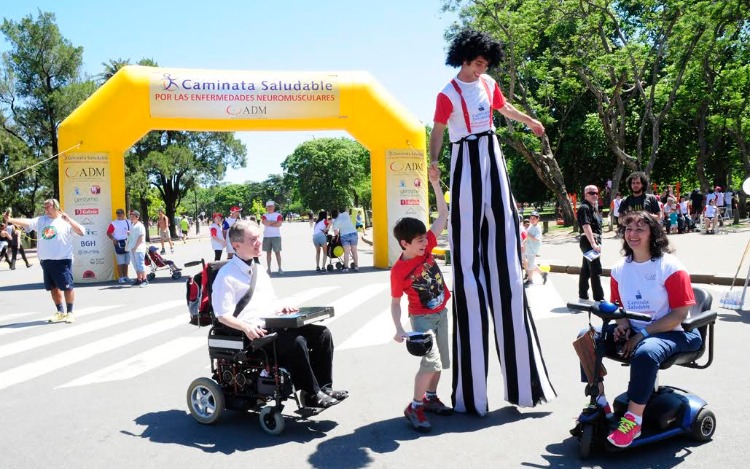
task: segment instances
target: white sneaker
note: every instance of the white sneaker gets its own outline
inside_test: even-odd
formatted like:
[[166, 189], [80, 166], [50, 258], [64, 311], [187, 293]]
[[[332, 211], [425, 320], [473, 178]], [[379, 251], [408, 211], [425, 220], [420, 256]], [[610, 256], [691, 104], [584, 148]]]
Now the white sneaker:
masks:
[[283, 275], [284, 273], [285, 272], [281, 269], [279, 269], [278, 272], [279, 275]]
[[121, 284], [127, 283], [126, 282], [126, 281], [125, 277], [121, 277], [118, 279], [118, 283]]

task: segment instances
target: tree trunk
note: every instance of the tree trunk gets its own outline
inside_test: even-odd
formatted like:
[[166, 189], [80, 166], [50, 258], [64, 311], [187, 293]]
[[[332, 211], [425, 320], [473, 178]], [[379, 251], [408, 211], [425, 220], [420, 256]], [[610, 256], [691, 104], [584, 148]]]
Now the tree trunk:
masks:
[[569, 226], [573, 224], [575, 220], [574, 210], [570, 202], [567, 197], [567, 191], [562, 173], [552, 152], [547, 135], [541, 136], [542, 148], [542, 153], [530, 151], [521, 140], [510, 139], [505, 142], [517, 151], [522, 154], [532, 167], [543, 184], [553, 193], [558, 204], [561, 209], [565, 226]]
[[145, 235], [145, 240], [148, 244], [150, 241], [149, 222], [150, 222], [148, 214], [148, 203], [146, 197], [142, 196], [140, 199], [140, 205], [141, 221], [144, 225], [146, 234]]

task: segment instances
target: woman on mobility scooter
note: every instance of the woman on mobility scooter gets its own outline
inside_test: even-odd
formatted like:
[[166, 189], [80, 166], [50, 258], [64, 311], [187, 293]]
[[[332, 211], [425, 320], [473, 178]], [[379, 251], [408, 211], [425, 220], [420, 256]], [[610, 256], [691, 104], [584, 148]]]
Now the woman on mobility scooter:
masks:
[[[277, 302], [269, 276], [261, 269], [256, 269], [257, 278], [254, 291], [249, 302], [235, 318], [234, 313], [237, 304], [245, 294], [251, 284], [253, 258], [261, 254], [261, 236], [259, 226], [251, 221], [239, 220], [229, 229], [228, 238], [235, 250], [235, 255], [218, 273], [214, 281], [211, 299], [214, 314], [221, 323], [231, 328], [242, 331], [251, 340], [266, 336], [268, 332], [263, 319]], [[325, 326], [309, 324], [299, 328], [277, 330], [276, 347], [280, 364], [287, 368], [297, 389], [301, 390], [301, 399], [303, 407], [326, 408], [334, 405], [349, 396], [347, 392], [332, 390], [332, 366], [334, 346], [330, 330]], [[283, 314], [297, 312], [295, 308], [284, 307], [279, 311]]]
[[[662, 363], [674, 354], [698, 350], [702, 342], [701, 335], [697, 330], [685, 331], [680, 324], [687, 318], [691, 305], [696, 303], [689, 275], [678, 259], [672, 255], [667, 236], [659, 221], [647, 212], [630, 212], [622, 218], [625, 231], [623, 246], [624, 257], [611, 269], [611, 301], [622, 306], [628, 312], [647, 314], [653, 319], [649, 322], [621, 319], [607, 326], [608, 349], [616, 349], [623, 358], [630, 358], [630, 378], [627, 394], [629, 400], [627, 411], [620, 421], [618, 427], [606, 438], [612, 445], [622, 448], [629, 446], [640, 434], [644, 410], [655, 385], [657, 373]], [[603, 383], [600, 381], [597, 402], [609, 414], [611, 409], [605, 395]]]

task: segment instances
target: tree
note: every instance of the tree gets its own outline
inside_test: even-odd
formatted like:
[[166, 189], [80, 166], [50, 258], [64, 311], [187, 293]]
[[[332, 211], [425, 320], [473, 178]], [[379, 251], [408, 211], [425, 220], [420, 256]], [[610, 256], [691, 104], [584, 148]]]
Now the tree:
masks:
[[[215, 184], [224, 177], [227, 167], [240, 167], [246, 164], [246, 149], [243, 143], [235, 138], [233, 133], [211, 132], [154, 131], [149, 133], [134, 146], [133, 151], [148, 176], [148, 182], [158, 190], [164, 203], [164, 212], [170, 220], [174, 219], [176, 209], [185, 193], [199, 184], [204, 185]], [[175, 236], [173, 222], [170, 226], [171, 235]]]
[[324, 209], [339, 209], [352, 206], [359, 196], [357, 188], [361, 183], [369, 178], [369, 153], [359, 142], [346, 138], [324, 138], [307, 141], [301, 144], [283, 161], [282, 166], [290, 183], [294, 186], [303, 205], [313, 210]]
[[[30, 15], [17, 22], [5, 19], [0, 28], [11, 48], [3, 56], [4, 74], [0, 88], [0, 100], [7, 116], [2, 119], [2, 128], [4, 132], [23, 143], [38, 161], [59, 154], [57, 128], [64, 118], [94, 91], [95, 85], [91, 80], [81, 80], [79, 73], [82, 62], [83, 48], [74, 46], [62, 36], [56, 24], [54, 14], [40, 11], [36, 20]], [[42, 191], [59, 198], [58, 164], [47, 164], [38, 167], [39, 179], [34, 182]]]
[[504, 56], [494, 75], [509, 102], [527, 114], [536, 118], [546, 125], [547, 133], [540, 139], [534, 136], [528, 129], [522, 128], [511, 120], [498, 117], [497, 123], [504, 121], [504, 125], [498, 125], [500, 141], [514, 150], [530, 164], [540, 181], [554, 194], [566, 224], [572, 224], [575, 219], [561, 170], [555, 158], [555, 150], [551, 145], [560, 131], [553, 124], [564, 121], [569, 107], [576, 103], [569, 98], [576, 96], [568, 93], [561, 93], [562, 99], [556, 99], [554, 91], [556, 82], [565, 77], [557, 77], [547, 72], [557, 66], [555, 56], [547, 52], [547, 46], [539, 35], [547, 19], [536, 2], [481, 0], [466, 2], [448, 0], [443, 7], [447, 9], [459, 8], [463, 25], [457, 25], [446, 33], [446, 39], [451, 39], [461, 27], [470, 27], [490, 33], [499, 39], [505, 46]]

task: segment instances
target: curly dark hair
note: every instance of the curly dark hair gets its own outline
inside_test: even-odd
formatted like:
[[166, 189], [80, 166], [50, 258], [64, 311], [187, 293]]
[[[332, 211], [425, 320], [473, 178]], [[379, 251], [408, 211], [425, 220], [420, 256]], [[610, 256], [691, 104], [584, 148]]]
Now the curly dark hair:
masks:
[[[621, 216], [621, 222], [624, 227], [634, 222], [639, 225], [643, 224], [648, 226], [650, 231], [650, 242], [649, 249], [652, 261], [662, 257], [663, 253], [670, 253], [674, 251], [670, 244], [666, 232], [657, 217], [650, 213], [645, 211], [640, 211], [636, 212], [630, 212]], [[627, 232], [623, 239], [623, 245], [621, 253], [628, 257], [628, 262], [632, 262], [633, 258], [633, 251], [627, 243]]]
[[648, 189], [649, 183], [649, 179], [645, 172], [637, 171], [632, 173], [627, 177], [626, 182], [627, 187], [630, 188], [632, 180], [636, 179], [640, 179], [643, 187], [643, 191], [646, 192]]
[[488, 61], [488, 69], [496, 65], [502, 60], [504, 56], [502, 44], [494, 39], [488, 34], [469, 29], [466, 29], [459, 32], [453, 40], [448, 50], [446, 65], [454, 67], [461, 67], [464, 62], [469, 62], [481, 56]]

